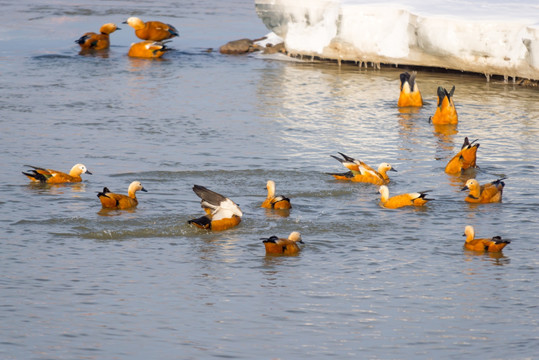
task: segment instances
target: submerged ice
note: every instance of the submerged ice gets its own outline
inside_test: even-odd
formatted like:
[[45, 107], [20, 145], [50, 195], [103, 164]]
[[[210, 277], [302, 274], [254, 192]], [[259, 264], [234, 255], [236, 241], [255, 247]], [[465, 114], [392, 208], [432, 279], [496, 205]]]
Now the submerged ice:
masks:
[[437, 0], [426, 3], [418, 0], [403, 0], [399, 3], [382, 4], [359, 0], [254, 0], [258, 15], [269, 29], [284, 40], [288, 53], [336, 60], [436, 67], [517, 78], [539, 79], [539, 4], [532, 0], [525, 1], [477, 3], [470, 0]]

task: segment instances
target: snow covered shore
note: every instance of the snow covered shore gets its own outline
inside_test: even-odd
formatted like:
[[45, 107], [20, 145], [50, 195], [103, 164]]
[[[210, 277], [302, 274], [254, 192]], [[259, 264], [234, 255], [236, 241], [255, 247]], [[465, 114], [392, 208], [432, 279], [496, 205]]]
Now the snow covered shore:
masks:
[[471, 0], [434, 0], [430, 2], [415, 0], [403, 0], [397, 3], [378, 3], [360, 0], [254, 0], [257, 14], [268, 28], [283, 39], [289, 53], [335, 60], [435, 67], [509, 77], [539, 80], [539, 3], [529, 0], [509, 2], [491, 1], [478, 3]]

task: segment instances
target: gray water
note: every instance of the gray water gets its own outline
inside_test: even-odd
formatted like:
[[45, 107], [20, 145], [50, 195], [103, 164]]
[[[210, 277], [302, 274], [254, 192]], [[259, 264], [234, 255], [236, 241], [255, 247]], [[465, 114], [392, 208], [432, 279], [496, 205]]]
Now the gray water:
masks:
[[[426, 104], [418, 113], [401, 113], [396, 106], [401, 69], [360, 69], [356, 66], [278, 60], [259, 56], [227, 56], [207, 51], [234, 39], [267, 34], [250, 1], [144, 2], [102, 1], [94, 5], [24, 0], [2, 4], [0, 46], [0, 211], [0, 359], [177, 359], [224, 358], [254, 359], [341, 358], [398, 359], [532, 359], [539, 353], [539, 303], [537, 247], [539, 92], [466, 74], [417, 73]], [[175, 24], [182, 34], [169, 45], [174, 48], [162, 61], [133, 60], [125, 56], [135, 34], [127, 26], [111, 35], [113, 45], [107, 56], [80, 56], [74, 40], [87, 31], [96, 31], [104, 22], [121, 22], [131, 15]], [[339, 182], [325, 173], [346, 170], [330, 156], [340, 151], [374, 165], [387, 160], [400, 172], [391, 174], [390, 194], [431, 189], [434, 200], [423, 209], [381, 209], [376, 185]], [[482, 183], [507, 176], [503, 203], [475, 206], [465, 203], [461, 189], [467, 177], [446, 176], [444, 166], [459, 149], [465, 136], [479, 140], [477, 179]], [[190, 188], [197, 183], [232, 198], [245, 211], [241, 225], [215, 234], [188, 226], [187, 220], [203, 215], [199, 200]], [[62, 186], [31, 186], [21, 172], [27, 164], [67, 171], [80, 161], [92, 171], [82, 183]], [[436, 87], [454, 85], [460, 121], [455, 134], [437, 134], [428, 120], [436, 108]], [[137, 210], [103, 212], [95, 194], [105, 186], [123, 194], [132, 180], [140, 180], [148, 192], [140, 194]], [[297, 257], [266, 257], [260, 238], [300, 230], [307, 245]], [[470, 253], [462, 249], [464, 225], [473, 225], [479, 238], [500, 235], [513, 241], [500, 255]], [[261, 210], [267, 179], [276, 181], [278, 193], [291, 197], [293, 207], [288, 217]]]

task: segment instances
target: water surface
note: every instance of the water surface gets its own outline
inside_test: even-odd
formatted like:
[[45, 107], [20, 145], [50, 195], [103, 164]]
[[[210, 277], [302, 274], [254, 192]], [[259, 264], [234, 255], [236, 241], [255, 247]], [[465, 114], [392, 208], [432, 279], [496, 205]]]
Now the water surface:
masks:
[[[26, 0], [4, 5], [0, 72], [1, 228], [0, 255], [0, 357], [7, 359], [62, 359], [339, 358], [399, 359], [534, 358], [539, 346], [537, 231], [538, 156], [538, 91], [470, 75], [418, 72], [418, 81], [427, 104], [416, 113], [400, 112], [396, 106], [400, 69], [361, 69], [352, 65], [305, 63], [253, 56], [226, 56], [207, 51], [235, 38], [258, 37], [266, 33], [250, 2], [161, 2], [159, 7], [141, 2], [103, 1], [91, 6], [62, 1], [45, 4]], [[181, 36], [170, 44], [174, 49], [161, 62], [127, 58], [129, 44], [137, 40], [127, 25], [111, 36], [113, 45], [105, 56], [80, 56], [74, 40], [106, 22], [120, 22], [131, 15], [167, 21], [179, 27]], [[430, 189], [435, 200], [423, 209], [386, 210], [379, 207], [376, 186], [338, 182], [325, 173], [346, 170], [330, 156], [340, 151], [375, 166], [384, 160], [397, 168], [390, 185], [391, 194]], [[203, 214], [192, 184], [201, 184], [234, 199], [245, 213], [240, 227], [214, 234], [190, 227], [186, 221]], [[27, 164], [64, 170], [81, 161], [93, 172], [82, 183], [62, 186], [32, 186], [21, 173]], [[436, 87], [453, 85], [460, 122], [454, 133], [438, 133], [428, 121], [436, 106]], [[507, 176], [503, 204], [466, 205], [461, 187], [472, 174], [482, 183]], [[132, 180], [140, 180], [148, 192], [139, 195], [140, 206], [134, 211], [102, 211], [96, 193], [104, 187], [123, 193]], [[480, 141], [477, 172], [459, 177], [447, 176], [443, 170], [466, 136]], [[513, 240], [501, 255], [475, 254], [462, 250], [464, 225], [473, 225], [479, 237], [499, 235]], [[266, 257], [259, 237], [286, 236], [292, 231], [300, 231], [307, 245], [298, 257]], [[268, 178], [276, 181], [277, 191], [292, 198], [293, 208], [287, 217], [260, 209]]]

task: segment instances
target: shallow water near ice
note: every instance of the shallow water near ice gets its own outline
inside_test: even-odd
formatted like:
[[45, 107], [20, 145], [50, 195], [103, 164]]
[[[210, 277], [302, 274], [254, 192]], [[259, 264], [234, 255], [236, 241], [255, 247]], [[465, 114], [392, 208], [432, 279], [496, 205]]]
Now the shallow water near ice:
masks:
[[[176, 3], [168, 0], [159, 7], [105, 0], [95, 8], [58, 1], [46, 6], [27, 0], [8, 5], [2, 16], [0, 79], [1, 220], [0, 263], [0, 358], [5, 359], [47, 359], [354, 358], [388, 359], [447, 358], [534, 358], [539, 344], [537, 213], [538, 207], [538, 91], [476, 76], [419, 71], [417, 79], [427, 105], [415, 112], [398, 111], [399, 69], [360, 69], [355, 66], [278, 60], [257, 55], [230, 57], [207, 51], [233, 39], [262, 36], [266, 32], [249, 1]], [[105, 56], [80, 56], [74, 40], [106, 22], [120, 22], [132, 14], [176, 24], [182, 36], [169, 44], [173, 49], [161, 62], [127, 58], [128, 44], [137, 40], [127, 25], [111, 36], [113, 46]], [[430, 189], [435, 200], [422, 209], [385, 210], [379, 207], [376, 186], [336, 181], [326, 173], [346, 170], [330, 156], [340, 151], [375, 166], [385, 160], [397, 168], [389, 186], [391, 194]], [[196, 183], [233, 198], [245, 213], [240, 226], [213, 234], [190, 227], [186, 221], [203, 214], [192, 186]], [[27, 164], [68, 171], [78, 161], [94, 172], [81, 183], [61, 186], [32, 186], [21, 173]], [[507, 176], [503, 203], [477, 206], [466, 205], [461, 187], [472, 174], [482, 183]], [[453, 86], [460, 123], [454, 133], [438, 133], [428, 121], [436, 106], [436, 88]], [[96, 193], [105, 186], [123, 194], [132, 180], [140, 180], [148, 192], [139, 194], [139, 207], [131, 211], [102, 211]], [[477, 172], [453, 178], [443, 172], [446, 163], [459, 149], [465, 136], [480, 140]], [[473, 225], [479, 237], [500, 236], [513, 240], [500, 255], [476, 254], [462, 250], [464, 225]], [[284, 236], [299, 230], [307, 244], [298, 257], [266, 257], [260, 237]], [[260, 208], [268, 178], [277, 182], [277, 193], [291, 197], [293, 206], [289, 214], [270, 213]]]

